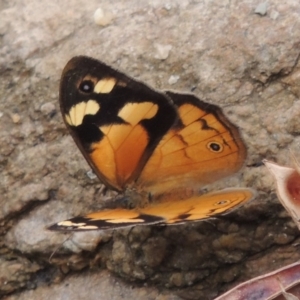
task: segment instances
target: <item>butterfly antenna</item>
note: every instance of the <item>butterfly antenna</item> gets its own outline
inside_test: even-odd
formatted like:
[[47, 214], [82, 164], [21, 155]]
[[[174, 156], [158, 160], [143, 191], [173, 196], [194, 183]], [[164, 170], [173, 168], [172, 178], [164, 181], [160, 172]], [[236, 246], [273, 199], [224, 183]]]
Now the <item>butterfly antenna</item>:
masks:
[[57, 246], [51, 254], [48, 260], [49, 263], [51, 263], [52, 258], [57, 251], [61, 248], [63, 244], [69, 240], [70, 240], [70, 239], [73, 235], [73, 233], [71, 233], [62, 243]]

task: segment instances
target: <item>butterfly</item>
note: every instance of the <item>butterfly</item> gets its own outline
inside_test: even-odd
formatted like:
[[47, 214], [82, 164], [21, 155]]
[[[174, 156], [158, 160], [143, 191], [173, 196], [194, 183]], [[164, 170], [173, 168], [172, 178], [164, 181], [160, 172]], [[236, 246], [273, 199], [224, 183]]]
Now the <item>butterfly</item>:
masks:
[[281, 166], [273, 162], [267, 160], [263, 160], [263, 161], [267, 168], [271, 173], [274, 177], [276, 182], [277, 195], [281, 203], [287, 211], [297, 225], [300, 230], [300, 166], [294, 157], [295, 168]]
[[237, 172], [241, 168], [246, 157], [246, 148], [236, 127], [224, 115], [219, 107], [202, 101], [192, 94], [182, 94], [169, 91], [159, 92], [97, 60], [87, 57], [79, 56], [71, 59], [63, 70], [60, 86], [60, 107], [64, 121], [77, 145], [99, 179], [108, 187], [122, 193], [120, 207], [100, 211], [57, 223], [49, 227], [50, 230], [79, 231], [101, 229], [110, 229], [141, 224], [174, 224], [205, 219], [228, 212], [254, 197], [255, 191], [245, 188], [224, 190], [203, 195], [194, 192], [197, 188]]

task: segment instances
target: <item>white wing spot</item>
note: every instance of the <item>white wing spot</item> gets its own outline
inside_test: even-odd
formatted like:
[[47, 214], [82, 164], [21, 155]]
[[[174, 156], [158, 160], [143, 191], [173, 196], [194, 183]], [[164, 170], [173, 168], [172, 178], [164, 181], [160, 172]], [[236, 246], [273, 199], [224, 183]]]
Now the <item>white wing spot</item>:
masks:
[[133, 126], [137, 125], [141, 120], [154, 118], [158, 111], [158, 105], [151, 102], [142, 102], [140, 103], [128, 103], [118, 112], [118, 116]]
[[96, 226], [90, 225], [83, 225], [85, 226], [81, 226], [76, 229], [86, 230], [90, 230], [91, 228], [91, 230], [96, 229], [100, 229]]
[[81, 227], [86, 225], [86, 223], [74, 223], [71, 221], [68, 220], [64, 221], [57, 223], [58, 226], [69, 227]]
[[98, 81], [94, 88], [94, 92], [100, 94], [98, 93], [102, 93], [106, 94], [111, 92], [115, 85], [117, 81], [115, 78], [105, 78]]
[[81, 102], [71, 107], [68, 114], [65, 115], [65, 119], [68, 124], [72, 126], [78, 126], [82, 124], [84, 116], [87, 115], [94, 115], [100, 110], [100, 106], [97, 101], [93, 100], [89, 100], [86, 102]]
[[107, 223], [118, 223], [116, 224], [121, 223], [141, 223], [146, 222], [142, 219], [114, 219], [116, 220], [112, 219], [110, 220], [106, 220]]

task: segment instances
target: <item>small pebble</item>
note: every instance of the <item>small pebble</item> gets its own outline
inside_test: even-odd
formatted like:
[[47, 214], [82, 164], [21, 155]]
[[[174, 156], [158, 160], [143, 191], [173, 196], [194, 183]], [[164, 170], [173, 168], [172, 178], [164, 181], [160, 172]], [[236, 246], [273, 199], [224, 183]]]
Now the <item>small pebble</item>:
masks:
[[180, 77], [179, 75], [171, 75], [169, 79], [168, 78], [168, 83], [171, 85], [176, 84], [178, 81]]
[[11, 113], [11, 118], [14, 124], [15, 123], [16, 124], [20, 122], [21, 118], [19, 114], [15, 113], [13, 113], [12, 115]]
[[56, 110], [55, 107], [55, 105], [53, 103], [49, 102], [42, 104], [40, 108], [40, 110], [44, 115], [48, 115], [52, 113]]
[[260, 3], [259, 6], [258, 4], [254, 12], [257, 14], [261, 15], [262, 16], [266, 15], [268, 6], [267, 3], [268, 2], [262, 2], [264, 3]]
[[279, 14], [279, 12], [273, 10], [272, 12], [271, 10], [270, 17], [272, 20], [276, 20], [278, 18]]
[[111, 23], [112, 19], [112, 14], [107, 12], [104, 12], [102, 8], [98, 8], [95, 12], [93, 17], [96, 24], [101, 26], [105, 26]]
[[166, 3], [168, 4], [164, 4], [166, 5], [164, 6], [166, 10], [169, 10], [167, 11], [171, 10], [172, 6], [170, 3]]
[[96, 174], [91, 170], [90, 169], [87, 173], [86, 171], [86, 175], [90, 178], [89, 179], [93, 180], [93, 179], [97, 178]]
[[156, 49], [156, 54], [153, 56], [157, 59], [162, 60], [166, 60], [164, 59], [168, 58], [170, 51], [172, 48], [172, 46], [170, 45], [166, 45], [156, 44], [154, 45]]

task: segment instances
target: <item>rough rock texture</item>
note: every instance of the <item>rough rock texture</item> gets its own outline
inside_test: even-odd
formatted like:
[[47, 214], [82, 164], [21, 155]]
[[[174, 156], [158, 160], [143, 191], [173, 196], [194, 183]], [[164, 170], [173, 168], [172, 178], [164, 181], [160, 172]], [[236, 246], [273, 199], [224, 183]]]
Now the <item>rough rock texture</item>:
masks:
[[[300, 49], [300, 4], [298, 0], [272, 1], [258, 7], [263, 2], [250, 0], [232, 1], [142, 1], [132, 0], [100, 1], [92, 0], [52, 1], [36, 0], [28, 1], [17, 0], [0, 2], [0, 168], [1, 172], [0, 187], [0, 294], [10, 299], [64, 299], [62, 295], [74, 299], [211, 299], [238, 283], [300, 259], [298, 230], [276, 199], [272, 177], [260, 163], [263, 157], [290, 165], [289, 148], [299, 157], [300, 111], [299, 89], [300, 69], [298, 60]], [[103, 233], [99, 232], [79, 233], [70, 237], [63, 234], [48, 232], [45, 227], [54, 222], [99, 208], [114, 196], [114, 192], [104, 190], [100, 182], [87, 174], [89, 168], [68, 134], [60, 116], [58, 101], [58, 87], [61, 70], [70, 58], [80, 53], [100, 59], [157, 88], [193, 91], [203, 100], [215, 103], [222, 107], [230, 119], [238, 125], [248, 148], [248, 158], [245, 168], [234, 177], [216, 184], [209, 189], [233, 186], [250, 186], [260, 191], [256, 199], [226, 218], [193, 224], [168, 227], [139, 227]]]

